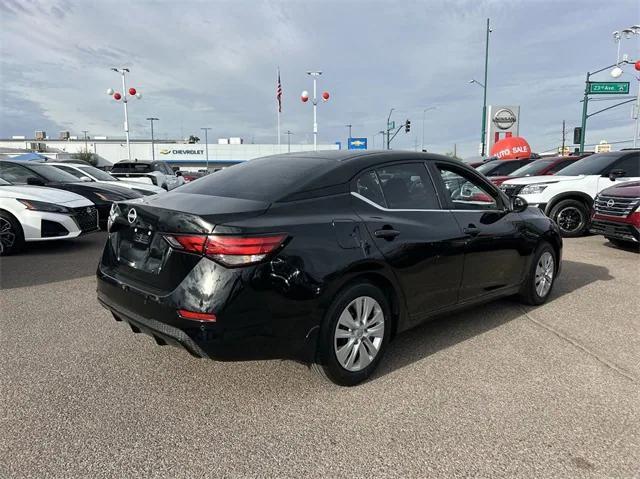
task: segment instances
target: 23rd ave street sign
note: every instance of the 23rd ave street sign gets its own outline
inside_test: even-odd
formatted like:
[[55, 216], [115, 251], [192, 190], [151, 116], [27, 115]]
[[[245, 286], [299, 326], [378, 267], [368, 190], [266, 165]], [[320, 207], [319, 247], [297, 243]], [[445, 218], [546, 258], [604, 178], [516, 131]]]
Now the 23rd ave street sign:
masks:
[[589, 82], [588, 87], [588, 94], [629, 94], [629, 82]]

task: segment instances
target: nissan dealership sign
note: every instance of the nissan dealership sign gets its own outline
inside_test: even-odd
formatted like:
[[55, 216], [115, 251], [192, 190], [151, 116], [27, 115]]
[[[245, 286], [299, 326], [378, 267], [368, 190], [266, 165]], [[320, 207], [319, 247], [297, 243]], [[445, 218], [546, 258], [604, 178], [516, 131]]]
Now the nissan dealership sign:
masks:
[[487, 144], [486, 151], [491, 151], [495, 143], [506, 138], [519, 136], [520, 110], [520, 106], [506, 105], [492, 105], [488, 107], [487, 116], [487, 123], [485, 143]]

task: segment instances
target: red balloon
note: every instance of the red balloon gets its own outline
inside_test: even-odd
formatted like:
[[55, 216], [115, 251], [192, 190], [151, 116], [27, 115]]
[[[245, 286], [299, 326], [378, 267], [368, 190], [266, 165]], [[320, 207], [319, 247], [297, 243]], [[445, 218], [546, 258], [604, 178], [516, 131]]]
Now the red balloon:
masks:
[[640, 60], [639, 60], [635, 62], [634, 66], [637, 71], [640, 71]]
[[330, 96], [329, 92], [326, 91], [322, 93], [322, 97], [326, 102], [330, 97]]
[[308, 96], [301, 95], [301, 101], [303, 102], [307, 102], [309, 98]]
[[135, 95], [137, 91], [136, 90], [135, 88], [131, 87], [130, 89], [129, 87], [129, 91], [128, 89], [130, 95]]
[[113, 95], [113, 97], [116, 101], [121, 99], [121, 94], [119, 92], [115, 92]]
[[491, 150], [490, 155], [496, 157], [501, 160], [522, 159], [530, 158], [531, 154], [531, 149], [527, 141], [521, 137], [507, 137], [495, 143]]

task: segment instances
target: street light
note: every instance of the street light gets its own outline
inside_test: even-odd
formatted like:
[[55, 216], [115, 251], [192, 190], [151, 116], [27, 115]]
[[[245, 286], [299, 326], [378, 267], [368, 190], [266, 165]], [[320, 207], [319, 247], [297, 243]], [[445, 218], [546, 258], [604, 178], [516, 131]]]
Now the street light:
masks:
[[205, 144], [206, 164], [206, 168], [208, 174], [209, 172], [209, 163], [208, 142], [208, 131], [212, 128], [208, 127], [202, 127], [201, 130], [204, 131], [205, 135]]
[[481, 156], [485, 157], [486, 149], [486, 126], [487, 94], [488, 72], [489, 41], [489, 34], [493, 31], [490, 27], [490, 19], [487, 17], [486, 26], [485, 58], [484, 75], [484, 84], [474, 79], [469, 81], [470, 84], [476, 83], [483, 88], [483, 100], [482, 121]]
[[345, 125], [349, 130], [348, 142], [351, 139], [352, 135], [352, 125], [350, 124]]
[[[617, 58], [615, 67], [611, 70], [610, 75], [614, 78], [618, 78], [623, 74], [623, 70], [620, 67], [620, 57], [621, 41], [623, 36], [627, 39], [631, 39], [633, 35], [640, 35], [640, 25], [633, 25], [620, 31], [614, 31], [613, 36], [614, 40], [617, 44]], [[635, 108], [635, 129], [633, 141], [633, 146], [635, 149], [640, 132], [640, 82], [638, 87], [638, 91]], [[623, 55], [623, 59], [622, 63], [632, 63], [627, 60], [627, 55]], [[636, 70], [640, 71], [639, 62], [635, 62], [635, 66]], [[640, 81], [640, 77], [637, 78]]]
[[[313, 108], [313, 124], [314, 146], [314, 151], [317, 151], [317, 137], [318, 133], [317, 114], [317, 78], [322, 75], [322, 71], [307, 71], [306, 73], [313, 78], [313, 96], [312, 100]], [[322, 99], [324, 102], [329, 101], [330, 95], [326, 90], [322, 94]], [[301, 97], [303, 103], [309, 100], [308, 92], [303, 91]]]
[[89, 153], [88, 152], [88, 138], [87, 136], [88, 130], [82, 130], [84, 134], [85, 148], [85, 152]]
[[[392, 114], [395, 109], [396, 108], [391, 108], [387, 119], [386, 136], [386, 149], [389, 150], [390, 148], [390, 132], [392, 128], [390, 126], [390, 119]], [[383, 139], [384, 141], [384, 137], [383, 135]]]
[[291, 150], [290, 149], [291, 145], [290, 140], [290, 136], [294, 133], [289, 130], [287, 130], [286, 132], [287, 138], [288, 152], [289, 154]]
[[159, 121], [159, 119], [154, 117], [148, 117], [150, 118], [146, 118], [149, 122], [150, 120], [151, 130], [151, 141], [152, 157], [152, 161], [155, 161], [155, 157], [154, 138], [154, 127], [153, 122], [155, 121]]
[[425, 120], [426, 112], [432, 110], [436, 109], [438, 107], [433, 106], [423, 109], [422, 114], [423, 112], [422, 119], [422, 146], [421, 150], [423, 151], [424, 150], [425, 136]]
[[129, 132], [128, 112], [127, 107], [128, 99], [128, 95], [141, 99], [142, 97], [141, 93], [132, 87], [127, 90], [126, 81], [126, 74], [131, 71], [127, 68], [122, 67], [118, 68], [112, 67], [111, 70], [120, 74], [122, 81], [122, 94], [109, 88], [106, 93], [114, 98], [114, 100], [118, 101], [122, 100], [124, 107], [124, 128], [126, 140], [128, 160], [131, 161], [131, 156]]

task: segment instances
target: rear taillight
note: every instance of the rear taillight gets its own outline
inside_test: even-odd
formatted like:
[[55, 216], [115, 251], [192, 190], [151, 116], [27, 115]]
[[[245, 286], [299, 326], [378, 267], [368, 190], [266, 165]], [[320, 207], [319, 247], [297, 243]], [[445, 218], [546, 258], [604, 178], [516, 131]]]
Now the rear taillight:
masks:
[[178, 310], [178, 314], [180, 318], [198, 321], [216, 322], [217, 319], [215, 314], [211, 313], [196, 312], [183, 309]]
[[165, 240], [175, 249], [197, 254], [201, 254], [227, 266], [244, 266], [260, 262], [269, 254], [278, 249], [286, 238], [285, 234], [262, 236], [204, 235], [164, 235]]

